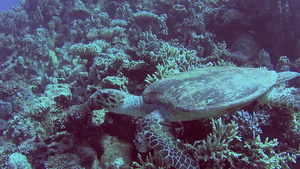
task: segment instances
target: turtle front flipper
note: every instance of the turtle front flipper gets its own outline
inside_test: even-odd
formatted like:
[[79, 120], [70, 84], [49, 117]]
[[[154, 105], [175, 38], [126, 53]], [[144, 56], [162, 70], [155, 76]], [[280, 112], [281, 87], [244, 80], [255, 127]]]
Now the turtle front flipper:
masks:
[[260, 102], [273, 106], [277, 107], [281, 107], [289, 109], [294, 112], [299, 112], [300, 110], [300, 90], [299, 88], [295, 88], [277, 87], [273, 87], [265, 94], [258, 99]]
[[138, 124], [138, 135], [139, 133], [150, 148], [151, 148], [159, 154], [167, 165], [174, 167], [178, 169], [199, 169], [198, 163], [184, 150], [180, 148], [174, 137], [169, 130], [170, 123], [166, 121], [158, 110], [156, 110], [151, 113], [142, 119]]

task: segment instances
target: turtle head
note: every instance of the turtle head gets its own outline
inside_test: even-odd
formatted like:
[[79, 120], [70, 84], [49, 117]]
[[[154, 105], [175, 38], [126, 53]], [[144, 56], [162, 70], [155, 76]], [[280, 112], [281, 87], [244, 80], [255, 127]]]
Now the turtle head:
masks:
[[89, 98], [87, 103], [89, 108], [92, 110], [95, 110], [104, 108], [109, 111], [114, 113], [121, 114], [125, 114], [133, 116], [141, 116], [141, 97], [130, 94], [123, 91], [118, 90], [114, 89], [102, 89], [97, 91]]
[[124, 92], [119, 90], [111, 89], [103, 89], [96, 91], [88, 100], [88, 106], [93, 110], [104, 108], [112, 112], [119, 113], [118, 110], [124, 102], [125, 96], [126, 98], [127, 93]]

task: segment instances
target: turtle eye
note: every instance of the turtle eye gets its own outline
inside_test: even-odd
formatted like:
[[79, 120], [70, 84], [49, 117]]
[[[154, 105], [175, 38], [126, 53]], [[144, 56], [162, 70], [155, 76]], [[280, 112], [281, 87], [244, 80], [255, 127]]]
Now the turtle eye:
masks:
[[117, 101], [111, 98], [108, 99], [113, 103], [114, 103], [116, 102]]
[[109, 98], [109, 94], [105, 92], [103, 93], [102, 94], [102, 95], [104, 99], [108, 99]]

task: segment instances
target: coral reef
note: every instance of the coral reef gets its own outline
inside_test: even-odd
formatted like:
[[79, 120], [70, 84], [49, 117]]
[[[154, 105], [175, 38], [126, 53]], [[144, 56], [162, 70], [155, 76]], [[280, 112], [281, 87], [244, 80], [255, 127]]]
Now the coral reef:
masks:
[[[139, 154], [133, 144], [137, 126], [136, 119], [123, 115], [115, 115], [103, 109], [92, 111], [84, 104], [92, 93], [102, 88], [113, 88], [139, 95], [150, 83], [184, 71], [210, 66], [221, 66], [262, 67], [279, 72], [288, 70], [300, 72], [300, 29], [299, 0], [261, 0], [241, 1], [219, 0], [141, 0], [131, 1], [103, 0], [99, 1], [85, 0], [22, 0], [21, 6], [5, 11], [0, 11], [0, 153], [0, 168], [97, 168], [101, 167], [122, 168], [157, 168], [168, 167], [159, 159], [159, 155], [146, 149]], [[185, 149], [199, 164], [200, 168], [282, 168], [299, 168], [300, 120], [299, 112], [291, 112], [277, 108], [273, 108], [254, 102], [241, 110], [218, 119], [194, 121], [182, 123], [183, 133], [176, 132], [176, 123], [170, 123], [170, 131], [175, 140], [185, 145], [180, 149]], [[299, 78], [282, 85], [300, 88]]]
[[[277, 152], [273, 149], [278, 146], [278, 139], [274, 139], [269, 141], [268, 137], [266, 138], [264, 142], [262, 142], [260, 135], [256, 136], [256, 138], [254, 133], [253, 135], [254, 139], [249, 142], [245, 142], [245, 146], [248, 151], [251, 152], [251, 156], [247, 157], [252, 161], [255, 163], [249, 163], [251, 167], [273, 168], [289, 168], [288, 162], [296, 163], [295, 158], [296, 160], [296, 155], [285, 152], [275, 153]], [[256, 147], [255, 149], [251, 148], [255, 146]]]
[[195, 157], [198, 161], [203, 160], [204, 164], [212, 168], [226, 168], [226, 163], [230, 163], [230, 167], [236, 167], [234, 164], [234, 160], [238, 160], [245, 161], [245, 159], [240, 157], [243, 155], [230, 149], [231, 142], [235, 140], [240, 142], [242, 141], [240, 136], [238, 136], [238, 125], [234, 122], [229, 123], [231, 124], [224, 125], [221, 118], [216, 120], [212, 119], [212, 132], [207, 136], [206, 140], [195, 141], [192, 149], [195, 151]]
[[145, 80], [146, 83], [149, 84], [153, 83], [153, 82], [167, 77], [179, 73], [179, 71], [177, 67], [177, 65], [174, 61], [173, 63], [166, 63], [163, 65], [159, 64], [156, 66], [157, 70], [154, 74], [150, 75], [148, 74]]
[[30, 169], [32, 168], [30, 163], [27, 160], [26, 156], [16, 152], [16, 153], [11, 154], [9, 157], [7, 167], [10, 168], [19, 168]]
[[131, 156], [128, 156], [128, 154], [131, 154], [133, 148], [131, 144], [123, 142], [119, 140], [118, 139], [108, 135], [104, 135], [101, 140], [102, 148], [105, 150], [102, 157], [101, 158], [101, 163], [104, 168], [118, 168], [123, 169], [130, 168], [132, 161], [132, 160]]
[[134, 161], [132, 165], [133, 167], [134, 168], [139, 169], [154, 168], [163, 169], [164, 167], [165, 166], [160, 166], [157, 164], [155, 164], [154, 159], [151, 154], [150, 152], [146, 157], [145, 162], [142, 158], [140, 154], [138, 154], [138, 161], [140, 162], [136, 162]]
[[[221, 117], [217, 119], [212, 119], [212, 131], [205, 140], [195, 141], [194, 145], [186, 144], [186, 147], [192, 151], [194, 151], [195, 157], [201, 163], [205, 166], [211, 168], [236, 168], [245, 167], [254, 168], [258, 167], [267, 168], [290, 168], [288, 164], [292, 163], [296, 163], [297, 153], [287, 153], [290, 151], [281, 151], [275, 148], [279, 145], [278, 139], [274, 139], [269, 141], [268, 137], [263, 141], [261, 140], [260, 131], [253, 130], [250, 128], [246, 129], [249, 131], [252, 131], [253, 137], [244, 142], [243, 141], [247, 137], [242, 137], [238, 135], [244, 135], [245, 133], [239, 133], [239, 129], [238, 124], [233, 121], [227, 125], [223, 123]], [[252, 118], [250, 114], [251, 119], [258, 119], [253, 117]], [[246, 112], [241, 112], [244, 114]], [[249, 115], [247, 117], [249, 120]]]
[[79, 157], [75, 155], [71, 154], [55, 154], [57, 155], [51, 156], [50, 155], [45, 164], [45, 168], [48, 169], [58, 169], [69, 168], [73, 168], [84, 169], [78, 164], [79, 160]]

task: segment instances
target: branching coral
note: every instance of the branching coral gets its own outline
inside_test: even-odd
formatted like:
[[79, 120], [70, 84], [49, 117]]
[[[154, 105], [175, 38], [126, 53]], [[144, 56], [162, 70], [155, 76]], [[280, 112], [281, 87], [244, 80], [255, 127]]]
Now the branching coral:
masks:
[[298, 113], [292, 113], [292, 117], [293, 119], [291, 125], [291, 130], [295, 132], [300, 133], [300, 114]]
[[206, 165], [212, 165], [209, 167], [216, 168], [221, 168], [225, 167], [225, 162], [229, 162], [232, 167], [236, 167], [235, 166], [233, 161], [242, 157], [242, 154], [234, 151], [229, 148], [229, 144], [234, 140], [241, 141], [241, 137], [238, 136], [238, 125], [234, 122], [229, 123], [231, 124], [224, 125], [221, 118], [217, 118], [219, 119], [212, 119], [212, 133], [211, 133], [207, 136], [206, 140], [195, 141], [193, 146], [189, 145], [187, 146], [190, 147], [194, 152], [195, 150], [195, 158], [199, 161], [203, 161], [208, 164]]
[[[239, 123], [232, 121], [228, 124], [224, 124], [221, 118], [212, 120], [212, 133], [209, 134], [205, 140], [194, 141], [194, 145], [186, 144], [187, 148], [194, 153], [194, 157], [204, 166], [208, 166], [210, 168], [240, 167], [257, 168], [290, 168], [288, 163], [296, 163], [296, 159], [299, 154], [294, 152], [280, 151], [278, 139], [275, 138], [270, 141], [268, 137], [262, 142], [261, 135], [262, 131], [258, 124], [265, 123], [263, 119], [267, 115], [260, 116], [254, 113], [254, 115], [250, 115], [244, 111], [240, 111], [238, 116], [235, 121], [249, 120], [249, 122]], [[244, 131], [247, 129], [239, 127], [240, 126], [249, 127], [251, 124], [254, 125], [252, 129], [253, 138], [243, 137], [249, 134]]]
[[232, 116], [234, 121], [239, 125], [239, 134], [244, 137], [250, 136], [250, 137], [252, 136], [252, 132], [254, 131], [258, 134], [262, 134], [262, 131], [261, 126], [270, 125], [267, 121], [267, 120], [269, 117], [269, 115], [264, 113], [265, 112], [261, 111], [257, 113], [256, 112], [250, 113], [246, 111], [242, 110], [240, 111], [238, 111]]
[[148, 85], [154, 82], [155, 81], [166, 78], [167, 77], [171, 75], [178, 74], [179, 72], [179, 70], [176, 63], [174, 62], [168, 62], [164, 64], [163, 65], [159, 64], [156, 66], [157, 70], [154, 74], [150, 75], [148, 74], [145, 80], [145, 81]]
[[[161, 60], [166, 61], [173, 64], [173, 63], [177, 64], [178, 69], [181, 71], [185, 71], [197, 68], [202, 67], [201, 61], [197, 54], [197, 50], [190, 50], [184, 47], [176, 42], [170, 42], [161, 41], [159, 46], [156, 47], [155, 52], [150, 52], [151, 60], [155, 61], [157, 62]], [[146, 43], [144, 43], [143, 46], [146, 46]]]
[[168, 43], [164, 42], [163, 41], [162, 46], [161, 52], [167, 56], [171, 58], [178, 57], [179, 57], [179, 56], [181, 52], [181, 50], [177, 47], [171, 45]]
[[134, 161], [132, 164], [133, 167], [131, 168], [138, 169], [162, 169], [165, 167], [158, 166], [154, 164], [154, 158], [150, 152], [146, 157], [144, 162], [144, 160], [143, 160], [141, 155], [139, 153], [138, 156], [138, 162]]
[[221, 42], [216, 45], [215, 43], [213, 46], [212, 54], [210, 55], [215, 56], [220, 58], [229, 57], [231, 56], [231, 53], [228, 51], [226, 42]]
[[192, 64], [196, 64], [200, 62], [200, 61], [197, 55], [197, 51], [195, 50], [189, 50], [183, 47], [184, 46], [177, 47], [166, 42], [162, 42], [162, 47], [160, 51], [163, 58], [164, 57], [165, 59], [174, 60], [178, 63], [178, 64], [183, 66], [190, 63]]
[[253, 167], [264, 168], [291, 168], [288, 166], [288, 162], [291, 162], [296, 163], [295, 158], [296, 160], [296, 155], [285, 152], [276, 153], [274, 148], [278, 146], [279, 142], [278, 143], [278, 139], [273, 139], [269, 141], [269, 140], [268, 136], [263, 143], [260, 136], [260, 135], [255, 136], [255, 132], [253, 132], [253, 140], [245, 142], [245, 147], [251, 155], [250, 154], [249, 159], [251, 163], [248, 164], [252, 166]]

